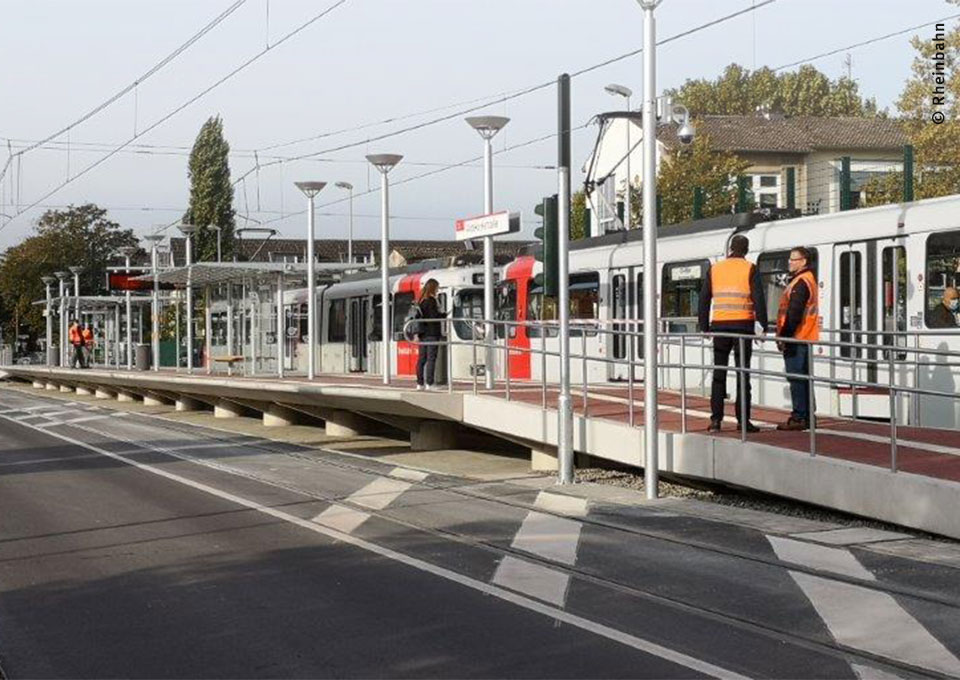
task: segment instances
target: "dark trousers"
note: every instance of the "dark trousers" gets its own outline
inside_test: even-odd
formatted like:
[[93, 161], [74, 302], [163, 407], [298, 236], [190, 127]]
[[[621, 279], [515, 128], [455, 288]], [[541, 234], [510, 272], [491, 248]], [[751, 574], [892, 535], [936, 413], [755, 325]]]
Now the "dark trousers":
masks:
[[[741, 363], [740, 339], [731, 337], [714, 337], [713, 342], [714, 352], [713, 361], [714, 365], [725, 367], [729, 364], [729, 356], [733, 353], [735, 366], [740, 367]], [[726, 386], [727, 372], [726, 368], [714, 369], [711, 393], [711, 419], [715, 421], [721, 421], [724, 414], [724, 402], [726, 395]], [[733, 333], [744, 336], [743, 341], [743, 354], [746, 368], [750, 368], [752, 353], [752, 342], [754, 333], [752, 326], [748, 329], [742, 328], [712, 328], [712, 332]], [[749, 376], [737, 372], [737, 391], [734, 399], [737, 419], [741, 423], [741, 381], [746, 378], [745, 386], [746, 396], [746, 418], [749, 423], [752, 393]]]
[[[797, 420], [809, 421], [810, 411], [810, 386], [808, 381], [804, 379], [788, 379], [792, 403], [792, 417]], [[787, 343], [784, 352], [785, 369], [787, 373], [807, 375], [809, 371], [809, 344]]]
[[[418, 360], [416, 369], [417, 381], [417, 385], [433, 385], [435, 378], [435, 370], [439, 347], [439, 344], [421, 344], [419, 348]], [[437, 343], [439, 338], [422, 337], [421, 342]]]
[[79, 366], [79, 368], [85, 368], [86, 364], [83, 345], [73, 345], [74, 350], [71, 364], [71, 368]]

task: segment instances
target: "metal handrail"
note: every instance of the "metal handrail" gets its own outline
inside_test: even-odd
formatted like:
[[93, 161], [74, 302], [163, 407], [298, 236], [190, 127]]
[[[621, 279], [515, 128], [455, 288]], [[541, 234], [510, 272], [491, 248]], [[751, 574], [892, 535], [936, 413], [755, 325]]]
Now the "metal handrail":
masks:
[[[686, 432], [686, 370], [726, 370], [740, 376], [756, 376], [787, 380], [807, 380], [810, 385], [810, 455], [815, 456], [817, 442], [815, 396], [815, 385], [842, 386], [854, 388], [876, 388], [878, 383], [856, 380], [855, 375], [849, 380], [815, 375], [816, 353], [812, 350], [816, 346], [868, 349], [914, 350], [919, 354], [953, 357], [957, 352], [838, 341], [820, 341], [813, 343], [802, 340], [765, 335], [750, 336], [741, 334], [718, 332], [699, 333], [687, 332], [658, 332], [661, 348], [678, 339], [681, 350], [680, 363], [661, 362], [661, 368], [681, 370], [680, 387], [681, 432]], [[505, 397], [510, 400], [509, 358], [512, 351], [541, 356], [541, 379], [542, 407], [547, 408], [547, 357], [560, 357], [559, 351], [548, 350], [546, 346], [547, 333], [540, 333], [540, 347], [510, 347], [508, 327], [538, 327], [545, 330], [558, 324], [551, 321], [516, 321], [500, 319], [447, 318], [448, 338], [433, 342], [411, 340], [416, 344], [468, 345], [473, 347], [474, 393], [477, 389], [476, 347], [486, 347], [486, 339], [474, 332], [472, 338], [458, 339], [451, 331], [453, 322], [460, 321], [482, 327], [488, 324], [502, 326], [504, 350]], [[586, 341], [581, 342], [581, 351], [570, 358], [580, 358], [582, 378], [582, 400], [584, 416], [589, 413], [589, 384], [587, 366], [589, 362], [617, 365], [625, 363], [628, 368], [628, 404], [630, 425], [634, 425], [633, 370], [635, 363], [635, 339], [643, 331], [626, 328], [600, 328], [609, 325], [628, 327], [642, 325], [642, 320], [570, 320], [574, 324], [591, 325], [597, 334], [624, 335], [630, 340], [630, 349], [626, 358], [586, 355]], [[765, 343], [802, 344], [810, 347], [808, 374], [744, 367], [745, 342]], [[718, 366], [704, 361], [691, 367], [686, 361], [687, 339], [697, 339], [704, 348], [707, 340], [721, 337], [737, 339], [741, 366]], [[895, 381], [896, 365], [894, 352], [890, 352], [887, 390], [890, 396], [890, 421], [891, 471], [897, 472], [897, 444], [898, 412], [897, 394], [957, 399], [960, 395], [942, 391], [897, 385]], [[854, 366], [870, 361], [861, 357], [838, 357], [831, 355], [820, 360], [847, 360]], [[741, 413], [745, 416], [745, 379], [741, 379]], [[747, 420], [744, 416], [741, 420], [741, 439], [745, 441]], [[448, 390], [452, 390], [452, 370], [448, 370]], [[452, 366], [452, 353], [448, 352], [448, 366]], [[405, 323], [403, 330], [406, 336], [409, 329]], [[940, 364], [952, 367], [959, 364]]]

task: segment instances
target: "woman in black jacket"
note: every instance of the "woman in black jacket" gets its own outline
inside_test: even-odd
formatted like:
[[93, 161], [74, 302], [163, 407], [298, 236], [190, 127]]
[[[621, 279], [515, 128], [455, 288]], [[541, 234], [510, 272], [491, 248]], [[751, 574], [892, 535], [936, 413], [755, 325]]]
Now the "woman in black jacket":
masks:
[[439, 286], [437, 279], [429, 279], [424, 285], [417, 303], [420, 311], [420, 332], [417, 337], [420, 341], [418, 359], [416, 371], [418, 390], [431, 389], [434, 384], [436, 363], [439, 347], [439, 342], [442, 336], [441, 330], [442, 324], [440, 320], [445, 316], [438, 305], [437, 294]]

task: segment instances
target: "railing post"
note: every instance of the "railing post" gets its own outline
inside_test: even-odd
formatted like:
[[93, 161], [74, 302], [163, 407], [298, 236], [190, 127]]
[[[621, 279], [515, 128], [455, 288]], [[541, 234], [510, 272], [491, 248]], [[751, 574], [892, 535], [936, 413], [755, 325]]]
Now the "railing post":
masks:
[[447, 317], [447, 331], [446, 354], [447, 377], [448, 393], [453, 393], [453, 350], [455, 337], [454, 333], [453, 318]]
[[587, 365], [586, 342], [586, 331], [584, 328], [581, 333], [582, 381], [582, 386], [583, 392], [582, 396], [583, 414], [586, 418], [588, 414], [587, 381]]
[[505, 327], [504, 342], [504, 368], [503, 370], [505, 378], [505, 390], [506, 400], [509, 401], [511, 396], [510, 371], [509, 364], [509, 344]]
[[920, 335], [917, 332], [914, 336], [914, 360], [913, 364], [914, 380], [914, 390], [916, 390], [912, 396], [912, 401], [914, 416], [912, 424], [917, 427], [921, 427], [921, 412], [920, 403], [921, 395], [918, 393], [921, 388], [920, 375], [920, 365], [919, 342]]
[[808, 363], [808, 420], [810, 435], [810, 451], [811, 457], [816, 456], [816, 422], [817, 418], [815, 404], [815, 382], [814, 361], [815, 355], [813, 343], [807, 343]]
[[541, 375], [542, 409], [547, 409], [547, 364], [546, 341], [546, 333], [542, 323], [540, 325], [541, 351]]
[[681, 412], [681, 433], [685, 434], [687, 430], [686, 427], [686, 402], [685, 365], [685, 352], [686, 342], [685, 344], [686, 335], [681, 335], [680, 340], [680, 367], [681, 373], [680, 390]]
[[744, 336], [738, 336], [738, 350], [740, 359], [737, 376], [738, 376], [740, 403], [740, 419], [741, 441], [746, 441], [747, 427], [748, 418], [747, 415], [747, 402], [746, 381], [748, 378], [746, 373]]
[[634, 366], [636, 347], [636, 325], [632, 323], [628, 324], [629, 332], [629, 344], [627, 361], [628, 377], [628, 414], [629, 426], [633, 427], [635, 423], [634, 400]]
[[891, 443], [891, 472], [897, 472], [897, 415], [896, 392], [894, 382], [894, 355], [891, 351], [889, 363], [889, 383], [890, 405]]
[[471, 371], [473, 375], [473, 392], [476, 396], [478, 392], [478, 377], [477, 354], [477, 329], [476, 324], [473, 324], [471, 335], [472, 339], [471, 345], [472, 349], [472, 369]]
[[852, 362], [851, 367], [852, 378], [851, 387], [852, 413], [854, 420], [858, 419], [858, 408], [857, 385], [856, 386], [857, 378], [857, 363], [855, 359], [855, 354], [852, 350], [851, 353]]

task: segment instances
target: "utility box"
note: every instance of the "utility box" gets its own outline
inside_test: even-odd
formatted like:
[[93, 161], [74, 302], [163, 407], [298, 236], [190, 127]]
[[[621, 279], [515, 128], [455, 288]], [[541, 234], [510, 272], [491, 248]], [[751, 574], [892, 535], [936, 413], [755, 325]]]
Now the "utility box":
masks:
[[151, 345], [144, 343], [136, 345], [135, 358], [135, 363], [137, 370], [144, 371], [150, 370], [151, 366]]

